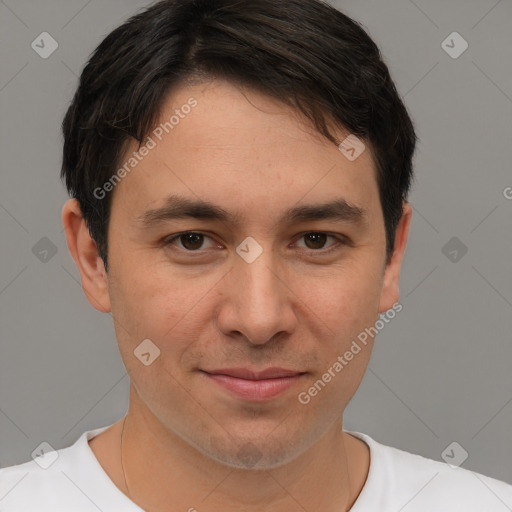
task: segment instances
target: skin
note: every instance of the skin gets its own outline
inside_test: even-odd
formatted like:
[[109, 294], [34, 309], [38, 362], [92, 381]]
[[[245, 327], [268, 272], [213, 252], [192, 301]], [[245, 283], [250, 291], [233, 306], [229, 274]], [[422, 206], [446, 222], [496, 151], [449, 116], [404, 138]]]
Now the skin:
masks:
[[[384, 222], [380, 204], [373, 158], [369, 147], [354, 161], [349, 161], [336, 146], [319, 135], [296, 111], [254, 91], [244, 90], [222, 80], [178, 88], [169, 95], [161, 113], [165, 121], [192, 96], [199, 104], [114, 188], [108, 236], [109, 273], [105, 269], [75, 200], [68, 200], [62, 211], [69, 249], [80, 271], [83, 289], [91, 304], [100, 311], [112, 313], [119, 350], [130, 377], [130, 404], [126, 419], [122, 450], [128, 489], [121, 469], [121, 420], [89, 442], [92, 450], [115, 485], [145, 510], [190, 510], [206, 511], [231, 510], [286, 512], [302, 510], [345, 511], [356, 501], [368, 474], [369, 450], [365, 443], [342, 431], [342, 413], [358, 388], [368, 364], [372, 346], [372, 340], [305, 406], [296, 397], [312, 386], [363, 331], [399, 300], [399, 275], [410, 223], [411, 206], [405, 203], [390, 261], [386, 263]], [[201, 370], [246, 366], [258, 370], [274, 366], [305, 372], [290, 389], [270, 400], [260, 403], [243, 399], [212, 382]], [[146, 210], [161, 207], [170, 193], [210, 201], [239, 216], [239, 224], [193, 219], [168, 220], [147, 228], [138, 219]], [[318, 220], [289, 224], [278, 222], [285, 210], [298, 205], [323, 203], [340, 197], [366, 211], [366, 223], [360, 226], [346, 221]], [[147, 337], [160, 348], [160, 356], [147, 367], [133, 354], [135, 348]], [[248, 235], [255, 239], [264, 251], [253, 263], [247, 263], [235, 250]], [[166, 245], [160, 241], [182, 231], [198, 231], [206, 235], [197, 255], [186, 240], [178, 239]], [[316, 244], [302, 236], [313, 231], [348, 238], [349, 244], [330, 237]], [[348, 135], [338, 129], [339, 141]], [[133, 142], [126, 155], [138, 149]]]

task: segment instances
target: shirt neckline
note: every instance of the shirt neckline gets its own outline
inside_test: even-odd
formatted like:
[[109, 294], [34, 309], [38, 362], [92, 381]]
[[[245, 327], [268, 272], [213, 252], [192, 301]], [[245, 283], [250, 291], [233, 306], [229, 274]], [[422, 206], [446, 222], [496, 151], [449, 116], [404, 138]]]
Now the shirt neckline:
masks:
[[[91, 495], [97, 493], [99, 488], [104, 489], [105, 493], [109, 493], [105, 496], [105, 500], [110, 506], [123, 507], [124, 512], [145, 512], [116, 486], [99, 462], [91, 448], [88, 442], [95, 437], [111, 427], [114, 423], [109, 425], [84, 432], [76, 442], [80, 455], [86, 459], [86, 463], [83, 470], [78, 470], [82, 481], [87, 483], [87, 487], [91, 488]], [[89, 464], [93, 466], [95, 470], [92, 473], [86, 469]]]
[[[99, 462], [89, 444], [89, 441], [109, 428], [115, 423], [104, 426], [84, 432], [77, 441], [76, 444], [79, 451], [96, 470], [93, 474], [95, 478], [91, 479], [91, 473], [84, 468], [83, 473], [80, 475], [90, 488], [93, 494], [101, 485], [109, 494], [106, 499], [117, 506], [122, 505], [127, 512], [145, 512], [116, 486]], [[370, 454], [370, 459], [368, 472], [366, 480], [356, 500], [348, 512], [363, 512], [375, 503], [375, 496], [379, 494], [379, 489], [384, 492], [383, 483], [379, 483], [378, 479], [375, 475], [378, 456], [378, 452], [376, 442], [368, 435], [355, 431], [344, 430], [344, 432], [349, 434], [361, 440], [368, 446]]]

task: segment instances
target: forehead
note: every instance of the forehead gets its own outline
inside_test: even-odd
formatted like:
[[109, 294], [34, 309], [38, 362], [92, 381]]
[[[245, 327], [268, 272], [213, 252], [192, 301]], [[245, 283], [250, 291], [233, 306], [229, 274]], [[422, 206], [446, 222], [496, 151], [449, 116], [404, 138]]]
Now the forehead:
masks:
[[[119, 194], [119, 201], [128, 201], [136, 214], [164, 205], [171, 194], [222, 205], [224, 209], [243, 216], [249, 210], [276, 216], [303, 202], [310, 204], [329, 201], [344, 197], [348, 203], [370, 210], [379, 204], [373, 159], [368, 147], [354, 160], [349, 159], [337, 146], [322, 136], [292, 108], [257, 92], [246, 90], [221, 80], [178, 88], [168, 95], [160, 113], [159, 121], [149, 134], [147, 146], [152, 148], [142, 156], [136, 144], [131, 144], [121, 165], [129, 159], [137, 162], [117, 186], [114, 197]], [[341, 141], [349, 135], [348, 131], [338, 130], [334, 132]]]

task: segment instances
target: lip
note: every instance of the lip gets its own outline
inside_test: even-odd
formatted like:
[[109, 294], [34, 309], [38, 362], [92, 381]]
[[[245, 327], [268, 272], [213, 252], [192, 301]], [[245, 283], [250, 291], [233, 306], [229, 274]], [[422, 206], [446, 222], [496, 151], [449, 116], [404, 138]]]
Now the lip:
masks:
[[283, 393], [299, 381], [305, 372], [300, 372], [276, 367], [272, 367], [261, 371], [252, 370], [248, 368], [230, 368], [202, 371], [207, 377], [220, 386], [225, 389], [244, 399], [252, 401], [264, 401], [274, 398]]

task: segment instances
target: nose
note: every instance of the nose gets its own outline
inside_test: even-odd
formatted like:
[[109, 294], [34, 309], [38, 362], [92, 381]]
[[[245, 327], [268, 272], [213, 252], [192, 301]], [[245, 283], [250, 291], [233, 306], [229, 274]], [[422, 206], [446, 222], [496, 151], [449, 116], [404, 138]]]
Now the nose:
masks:
[[252, 345], [263, 345], [273, 340], [279, 335], [292, 334], [298, 325], [294, 305], [297, 299], [281, 266], [274, 261], [271, 250], [265, 251], [254, 261], [249, 263], [237, 255], [232, 269], [225, 284], [226, 288], [218, 315], [218, 325], [221, 331], [227, 336], [243, 335]]

